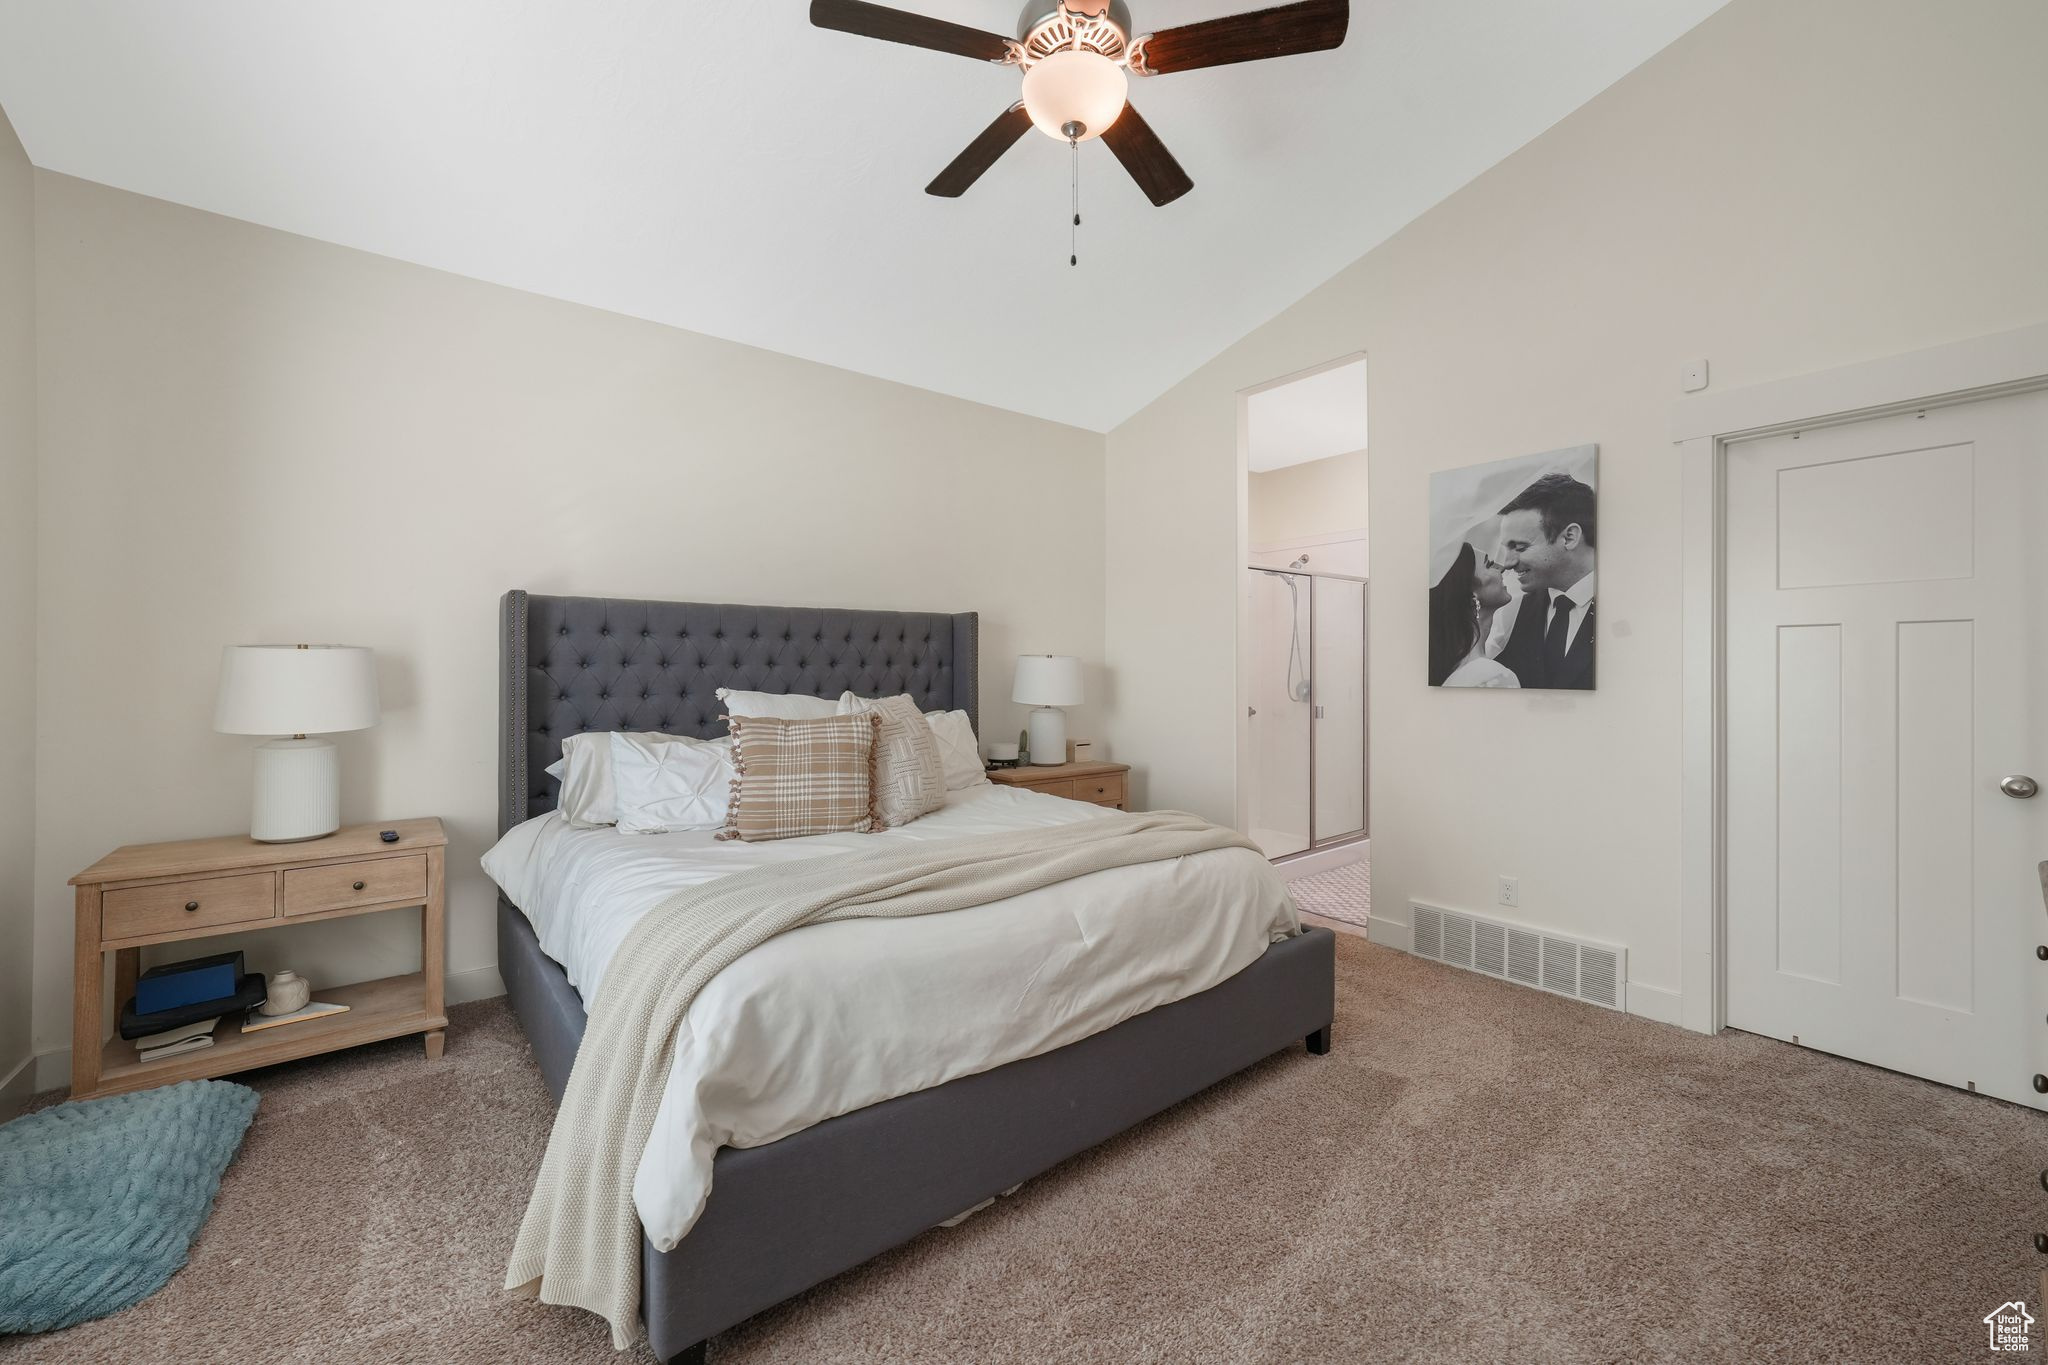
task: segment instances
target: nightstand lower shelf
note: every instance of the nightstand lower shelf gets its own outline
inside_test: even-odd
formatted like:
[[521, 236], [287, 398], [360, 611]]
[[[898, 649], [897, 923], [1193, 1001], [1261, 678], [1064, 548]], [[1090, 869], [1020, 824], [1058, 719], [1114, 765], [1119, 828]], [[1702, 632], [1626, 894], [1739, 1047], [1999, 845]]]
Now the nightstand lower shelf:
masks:
[[444, 1013], [428, 1011], [424, 975], [417, 972], [315, 991], [316, 1001], [350, 1006], [347, 1013], [243, 1034], [239, 1017], [226, 1016], [216, 1025], [212, 1047], [146, 1063], [136, 1060], [134, 1043], [115, 1037], [101, 1049], [98, 1083], [86, 1097], [126, 1092], [186, 1080], [210, 1078], [377, 1041], [419, 1033], [426, 1034], [428, 1057], [439, 1056], [447, 1021]]

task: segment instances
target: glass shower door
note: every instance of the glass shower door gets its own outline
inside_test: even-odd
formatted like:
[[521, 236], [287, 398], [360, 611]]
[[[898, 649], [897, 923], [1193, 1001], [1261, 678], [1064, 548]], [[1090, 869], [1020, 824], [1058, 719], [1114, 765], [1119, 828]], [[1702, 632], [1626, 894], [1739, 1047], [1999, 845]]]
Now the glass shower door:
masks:
[[1313, 580], [1313, 754], [1314, 758], [1312, 841], [1315, 846], [1361, 837], [1367, 832], [1367, 584], [1353, 579], [1317, 575]]
[[1311, 846], [1310, 785], [1311, 723], [1311, 581], [1307, 575], [1274, 570], [1249, 570], [1252, 669], [1250, 678], [1249, 833], [1269, 858], [1307, 850]]

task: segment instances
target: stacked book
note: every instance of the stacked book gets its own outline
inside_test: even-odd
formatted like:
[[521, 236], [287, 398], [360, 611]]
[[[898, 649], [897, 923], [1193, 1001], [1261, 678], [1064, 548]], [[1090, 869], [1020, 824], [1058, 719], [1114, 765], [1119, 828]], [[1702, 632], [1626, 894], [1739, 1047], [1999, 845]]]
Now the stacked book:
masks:
[[220, 1016], [216, 1016], [135, 1039], [137, 1059], [145, 1062], [211, 1047], [214, 1041], [212, 1032]]
[[211, 1047], [213, 1027], [223, 1015], [238, 1015], [264, 1001], [267, 992], [262, 974], [244, 972], [241, 951], [182, 962], [161, 964], [146, 971], [137, 980], [135, 996], [122, 1006], [118, 1030], [121, 1037], [136, 1043], [138, 1060], [146, 1061]]

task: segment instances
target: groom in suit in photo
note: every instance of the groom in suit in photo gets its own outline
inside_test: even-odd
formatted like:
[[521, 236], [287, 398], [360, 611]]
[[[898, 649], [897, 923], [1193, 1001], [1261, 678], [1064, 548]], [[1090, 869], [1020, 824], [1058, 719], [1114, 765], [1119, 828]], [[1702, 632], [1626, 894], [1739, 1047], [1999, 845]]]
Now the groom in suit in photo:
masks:
[[1595, 536], [1595, 497], [1593, 488], [1561, 472], [1544, 475], [1501, 509], [1501, 564], [1516, 572], [1523, 594], [1510, 634], [1496, 660], [1516, 674], [1522, 688], [1591, 690], [1594, 686]]

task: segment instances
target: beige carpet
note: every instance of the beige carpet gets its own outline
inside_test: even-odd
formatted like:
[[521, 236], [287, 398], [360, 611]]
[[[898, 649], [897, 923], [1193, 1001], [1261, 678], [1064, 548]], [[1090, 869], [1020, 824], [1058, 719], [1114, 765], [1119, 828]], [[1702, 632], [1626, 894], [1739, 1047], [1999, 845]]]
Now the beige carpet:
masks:
[[[2048, 1163], [2048, 1121], [2029, 1111], [1744, 1035], [1707, 1039], [1446, 969], [1341, 935], [1337, 1048], [1318, 1060], [1297, 1047], [1050, 1173], [957, 1229], [937, 1231], [712, 1342], [714, 1365], [775, 1362], [1234, 1361], [1940, 1361], [1987, 1359], [1982, 1315], [2017, 1297], [2040, 1313], [2029, 1233], [2048, 1222], [2037, 1172]], [[385, 1045], [257, 1076], [264, 1104], [189, 1265], [157, 1296], [125, 1314], [48, 1337], [0, 1342], [0, 1358], [59, 1362], [618, 1361], [593, 1317], [511, 1301], [496, 1288], [551, 1110], [502, 1001], [458, 1008], [444, 1063], [425, 1064], [415, 1043]]]

